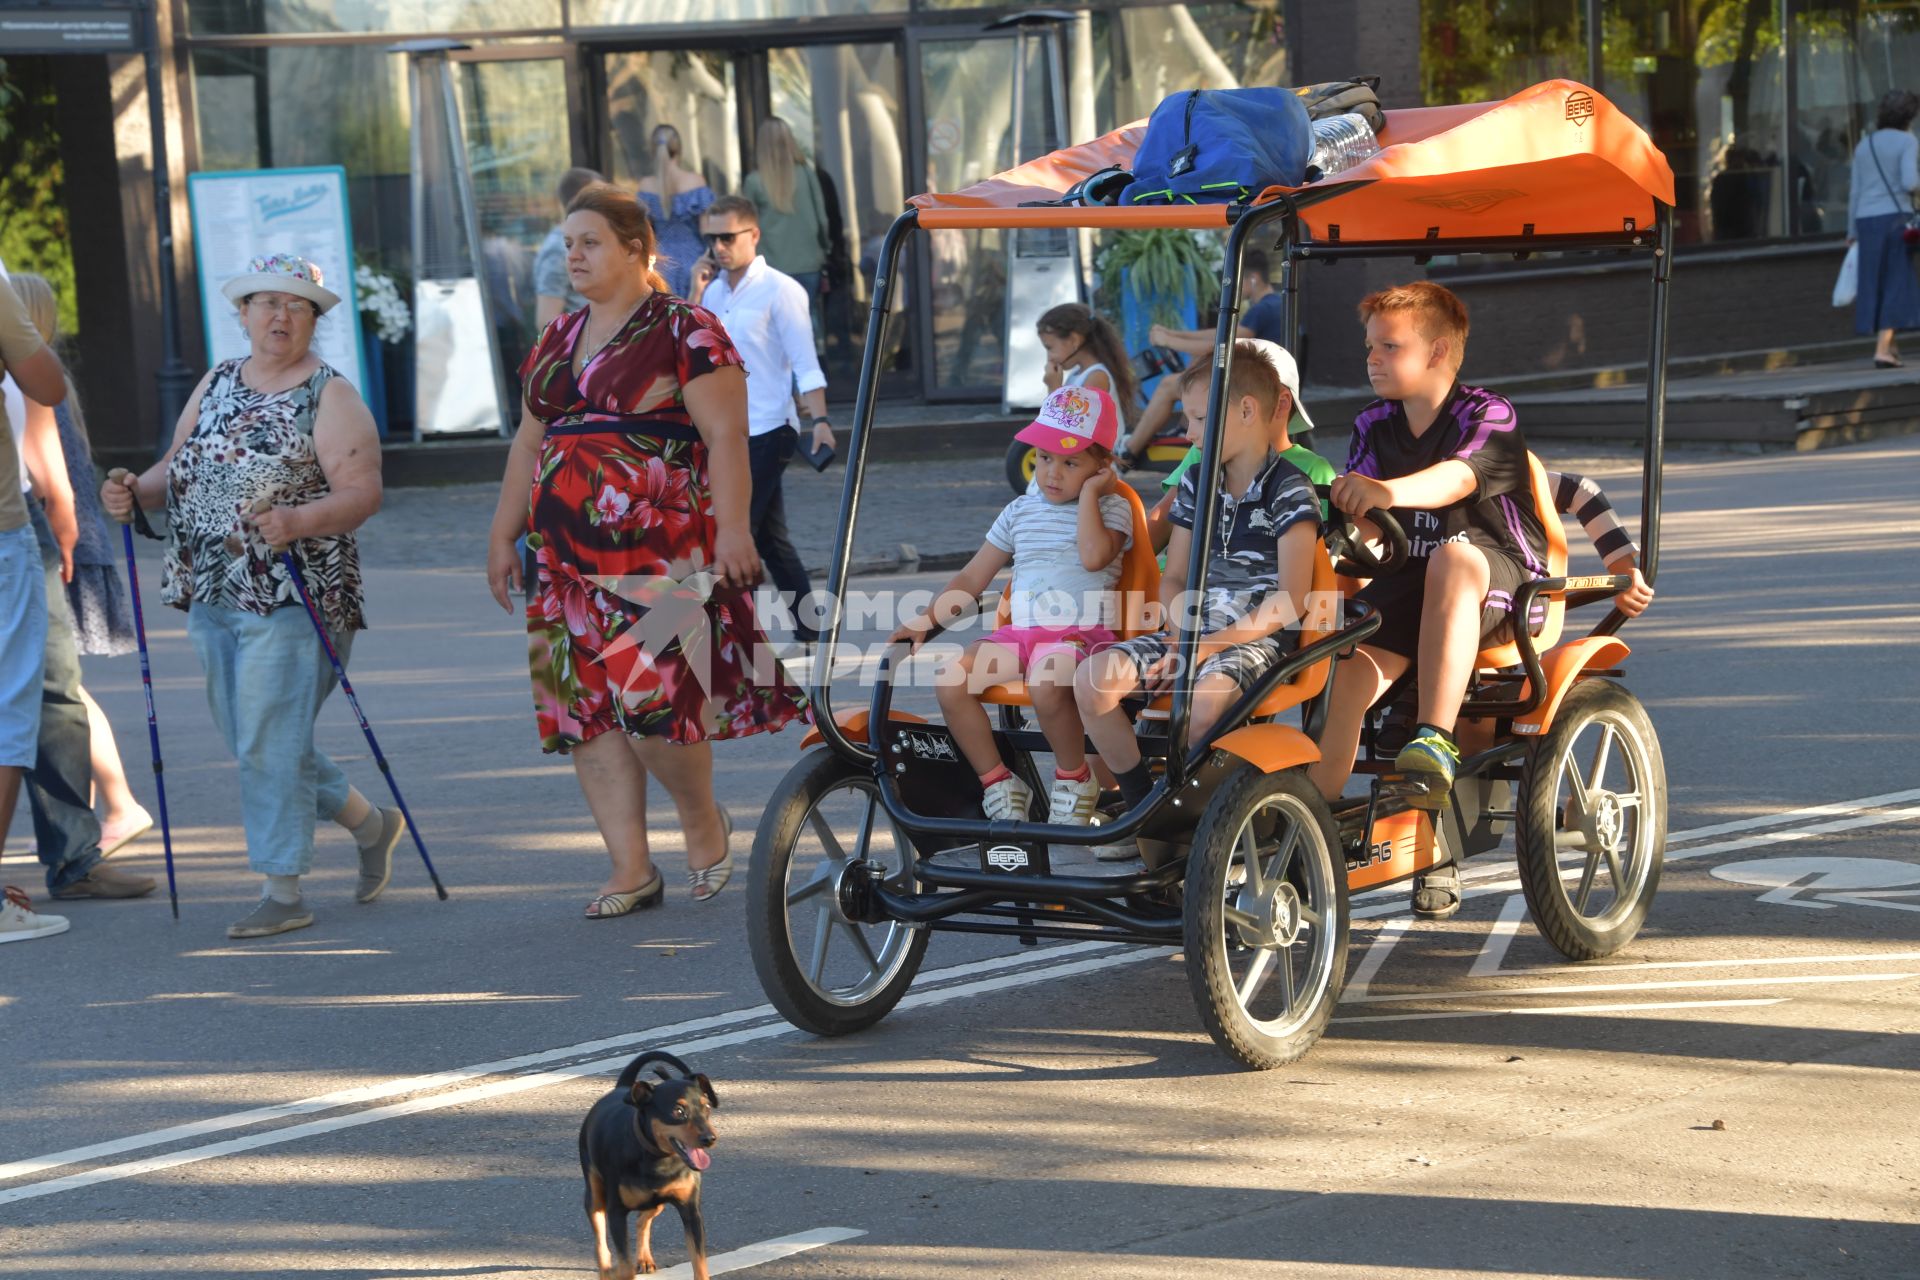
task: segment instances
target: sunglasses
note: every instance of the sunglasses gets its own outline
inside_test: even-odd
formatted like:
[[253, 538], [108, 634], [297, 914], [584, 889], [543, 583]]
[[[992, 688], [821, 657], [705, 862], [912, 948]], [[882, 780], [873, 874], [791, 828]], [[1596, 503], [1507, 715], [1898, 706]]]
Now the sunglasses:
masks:
[[746, 229], [720, 233], [703, 233], [703, 239], [709, 246], [722, 245], [730, 246], [736, 237], [746, 234]]

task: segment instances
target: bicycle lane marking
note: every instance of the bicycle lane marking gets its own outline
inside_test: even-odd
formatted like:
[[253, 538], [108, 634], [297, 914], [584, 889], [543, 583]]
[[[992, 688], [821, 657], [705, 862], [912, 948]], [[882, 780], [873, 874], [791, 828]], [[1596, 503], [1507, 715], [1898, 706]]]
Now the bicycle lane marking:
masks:
[[[480, 1077], [509, 1073], [625, 1047], [634, 1049], [663, 1037], [691, 1035], [778, 1017], [770, 1003], [581, 1043], [438, 1072], [399, 1078], [287, 1102], [235, 1112], [0, 1165], [0, 1181], [44, 1173], [61, 1167], [291, 1117], [437, 1090]], [[1117, 944], [1089, 942], [965, 963], [921, 975], [921, 982], [945, 982], [1022, 966], [1045, 964]]]
[[[543, 1088], [618, 1070], [632, 1058], [628, 1051], [618, 1055], [315, 1120], [150, 1157], [0, 1189], [0, 1205], [62, 1193], [310, 1137]], [[1157, 959], [1173, 954], [1172, 948], [1130, 948], [1125, 952], [1017, 971], [920, 992], [908, 992], [896, 1009], [924, 1008]], [[676, 1042], [659, 1047], [683, 1057], [729, 1048], [796, 1033], [784, 1020]]]

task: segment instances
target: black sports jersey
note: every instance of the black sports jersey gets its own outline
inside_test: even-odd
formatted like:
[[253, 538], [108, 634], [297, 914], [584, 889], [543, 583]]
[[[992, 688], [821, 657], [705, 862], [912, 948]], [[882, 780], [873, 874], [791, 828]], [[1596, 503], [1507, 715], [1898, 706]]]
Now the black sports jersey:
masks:
[[1545, 538], [1532, 498], [1526, 447], [1511, 402], [1486, 390], [1456, 384], [1434, 422], [1422, 436], [1413, 436], [1401, 402], [1377, 400], [1357, 416], [1346, 470], [1383, 481], [1415, 474], [1452, 458], [1465, 462], [1472, 470], [1478, 485], [1470, 496], [1437, 510], [1392, 509], [1408, 536], [1410, 555], [1423, 561], [1443, 542], [1460, 541], [1510, 554], [1535, 577], [1546, 575]]

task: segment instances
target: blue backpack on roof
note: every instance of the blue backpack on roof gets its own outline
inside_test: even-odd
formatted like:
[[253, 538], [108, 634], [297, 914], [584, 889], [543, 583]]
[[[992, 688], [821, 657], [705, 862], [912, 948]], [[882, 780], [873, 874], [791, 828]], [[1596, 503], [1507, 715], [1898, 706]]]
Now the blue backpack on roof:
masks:
[[1313, 152], [1313, 136], [1307, 108], [1293, 90], [1279, 86], [1228, 90], [1196, 90], [1170, 95], [1155, 108], [1133, 163], [1133, 182], [1121, 193], [1120, 206], [1243, 202], [1272, 185], [1299, 186]]

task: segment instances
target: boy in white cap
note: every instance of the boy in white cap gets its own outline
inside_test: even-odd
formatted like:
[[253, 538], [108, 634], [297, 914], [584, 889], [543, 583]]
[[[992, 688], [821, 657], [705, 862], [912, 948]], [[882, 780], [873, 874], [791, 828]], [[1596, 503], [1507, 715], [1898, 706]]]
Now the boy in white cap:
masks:
[[963, 616], [1003, 567], [1013, 564], [1010, 623], [972, 645], [939, 672], [937, 692], [948, 728], [984, 787], [984, 814], [993, 821], [1026, 820], [1031, 792], [1002, 762], [980, 696], [990, 687], [1024, 676], [1039, 725], [1055, 755], [1055, 779], [1049, 795], [1049, 823], [1085, 825], [1092, 817], [1100, 788], [1086, 759], [1084, 731], [1074, 698], [1074, 672], [1088, 656], [1113, 644], [1119, 614], [1114, 590], [1133, 527], [1130, 503], [1114, 492], [1118, 480], [1110, 462], [1118, 436], [1119, 413], [1111, 395], [1095, 387], [1061, 387], [1048, 395], [1035, 421], [1016, 436], [1036, 449], [1035, 482], [998, 515], [977, 555], [953, 577], [927, 610], [894, 634], [918, 648], [932, 628]]

